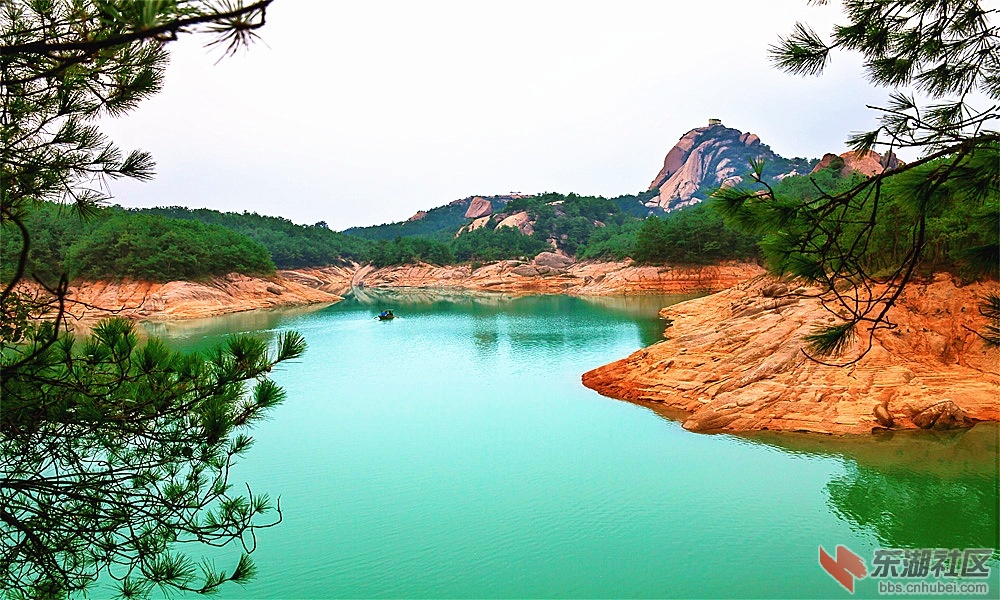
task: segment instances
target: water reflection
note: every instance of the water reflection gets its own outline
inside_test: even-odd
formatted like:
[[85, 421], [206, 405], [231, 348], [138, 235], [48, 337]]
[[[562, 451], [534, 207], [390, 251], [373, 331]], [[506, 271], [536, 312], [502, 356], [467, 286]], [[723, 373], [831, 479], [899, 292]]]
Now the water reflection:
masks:
[[168, 340], [171, 346], [177, 349], [192, 350], [208, 346], [229, 334], [236, 332], [258, 334], [269, 338], [286, 320], [318, 312], [330, 306], [329, 304], [315, 304], [308, 306], [253, 310], [206, 318], [165, 321], [140, 321], [137, 328], [141, 335], [153, 336]]
[[768, 445], [792, 453], [841, 457], [846, 471], [827, 482], [828, 503], [833, 513], [857, 530], [872, 532], [884, 547], [921, 548], [958, 548], [975, 547], [1000, 548], [1000, 498], [998, 486], [1000, 424], [983, 422], [970, 429], [944, 432], [916, 431], [891, 432], [869, 436], [818, 436], [764, 432], [742, 438], [752, 443]]
[[519, 296], [511, 293], [477, 292], [436, 288], [355, 288], [344, 294], [344, 300], [341, 304], [345, 306], [355, 305], [370, 306], [404, 306], [424, 312], [433, 312], [432, 308], [450, 305], [457, 307], [468, 307], [481, 306], [498, 308], [507, 304]]
[[[636, 295], [581, 296], [579, 298], [588, 304], [622, 316], [631, 318], [636, 316], [643, 317], [655, 316], [661, 308], [703, 296], [706, 294], [689, 294], [673, 295], [640, 294]], [[669, 299], [665, 304], [664, 299]]]
[[501, 337], [499, 333], [500, 321], [499, 315], [484, 315], [480, 318], [474, 320], [472, 328], [472, 341], [477, 351], [482, 355], [490, 355], [494, 354], [498, 351]]
[[678, 303], [704, 296], [704, 294], [673, 295], [669, 296], [640, 294], [623, 296], [585, 296], [580, 298], [589, 304], [634, 321], [639, 329], [640, 336], [643, 346], [647, 346], [662, 340], [667, 323], [657, 315], [660, 309]]
[[[420, 288], [356, 288], [346, 295], [338, 309], [345, 310], [359, 306], [370, 308], [373, 316], [383, 309], [393, 309], [398, 316], [452, 313], [484, 318], [502, 315], [512, 317], [563, 314], [581, 310], [604, 315], [607, 322], [631, 322], [638, 329], [641, 345], [649, 345], [662, 339], [666, 323], [657, 315], [661, 308], [698, 297], [704, 294], [674, 295], [649, 294], [620, 296], [527, 295], [510, 293]], [[580, 337], [567, 330], [539, 332], [527, 329], [510, 331], [512, 342], [524, 347], [563, 345]], [[484, 348], [499, 342], [499, 333], [485, 325], [477, 325], [476, 339], [482, 341]], [[494, 327], [500, 322], [494, 319]]]

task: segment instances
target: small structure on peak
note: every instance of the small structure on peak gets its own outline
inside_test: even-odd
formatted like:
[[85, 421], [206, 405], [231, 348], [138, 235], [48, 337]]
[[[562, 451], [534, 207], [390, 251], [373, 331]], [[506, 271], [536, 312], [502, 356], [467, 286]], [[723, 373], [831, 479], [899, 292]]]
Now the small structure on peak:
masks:
[[709, 118], [708, 121], [708, 126], [711, 127], [717, 126], [721, 126], [723, 125], [721, 119], [715, 118]]

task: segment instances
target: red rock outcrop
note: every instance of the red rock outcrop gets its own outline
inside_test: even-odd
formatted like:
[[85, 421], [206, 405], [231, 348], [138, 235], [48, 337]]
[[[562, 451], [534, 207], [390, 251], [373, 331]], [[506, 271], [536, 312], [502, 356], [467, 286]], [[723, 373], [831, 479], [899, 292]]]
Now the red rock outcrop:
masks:
[[203, 282], [176, 281], [165, 283], [157, 283], [134, 281], [111, 282], [103, 281], [81, 283], [70, 288], [68, 310], [72, 318], [87, 321], [115, 315], [133, 319], [176, 319], [205, 317], [254, 309], [334, 302], [341, 300], [340, 294], [349, 289], [354, 267], [325, 267], [327, 268], [281, 271], [273, 277], [261, 278], [235, 274], [211, 278]]
[[426, 217], [427, 213], [426, 211], [420, 210], [408, 219], [408, 222], [412, 222], [415, 221], [420, 220]]
[[854, 151], [848, 151], [838, 156], [831, 153], [825, 154], [810, 173], [815, 173], [830, 166], [832, 162], [842, 158], [843, 164], [840, 173], [845, 176], [853, 172], [857, 172], [869, 177], [879, 174], [886, 170], [892, 170], [903, 164], [892, 152], [882, 155], [872, 151], [861, 153]]
[[803, 355], [803, 338], [817, 324], [827, 323], [831, 318], [816, 299], [763, 293], [775, 282], [763, 277], [714, 295], [677, 304], [660, 312], [673, 321], [665, 340], [630, 356], [584, 374], [582, 383], [607, 396], [674, 411], [687, 429], [697, 431], [791, 430], [840, 434], [866, 433], [883, 428], [944, 428], [970, 425], [978, 421], [1000, 420], [1000, 350], [986, 348], [974, 331], [981, 330], [986, 321], [976, 310], [977, 301], [989, 290], [996, 290], [996, 283], [957, 286], [948, 275], [937, 275], [931, 283], [911, 283], [890, 315], [898, 328], [877, 333], [874, 347], [855, 364], [845, 367], [823, 365]]
[[647, 293], [681, 294], [722, 290], [764, 273], [763, 268], [752, 264], [732, 264], [697, 267], [635, 266], [631, 261], [570, 263], [563, 257], [554, 253], [544, 253], [552, 255], [528, 263], [512, 260], [490, 263], [473, 271], [469, 265], [440, 267], [425, 264], [383, 268], [372, 271], [359, 281], [365, 287], [449, 288], [527, 293], [562, 293], [578, 295], [642, 294]]
[[695, 145], [696, 141], [707, 128], [697, 128], [686, 133], [668, 152], [664, 160], [663, 167], [650, 184], [650, 189], [656, 188], [660, 188], [683, 166]]
[[478, 219], [482, 217], [491, 215], [493, 211], [492, 205], [490, 201], [482, 197], [478, 197], [473, 198], [464, 216], [470, 219]]
[[496, 227], [497, 230], [503, 227], [512, 227], [518, 229], [523, 235], [532, 235], [533, 231], [532, 225], [530, 221], [530, 217], [527, 212], [521, 211], [504, 218]]
[[720, 290], [764, 272], [759, 266], [747, 264], [736, 264], [700, 267], [661, 267], [635, 266], [629, 261], [613, 263], [594, 262], [576, 263], [559, 253], [544, 253], [529, 263], [513, 260], [490, 263], [473, 271], [469, 265], [440, 267], [423, 264], [381, 268], [354, 265], [280, 271], [274, 276], [262, 278], [233, 274], [200, 282], [177, 281], [164, 283], [130, 281], [114, 282], [81, 282], [70, 288], [69, 312], [72, 318], [85, 323], [112, 315], [141, 320], [200, 318], [255, 309], [335, 302], [352, 287], [400, 287], [461, 289], [523, 293], [564, 293], [580, 295], [601, 295], [639, 293], [685, 294]]
[[470, 223], [460, 228], [455, 236], [456, 238], [464, 233], [474, 231], [487, 225], [491, 219], [491, 215], [485, 215], [474, 220]]

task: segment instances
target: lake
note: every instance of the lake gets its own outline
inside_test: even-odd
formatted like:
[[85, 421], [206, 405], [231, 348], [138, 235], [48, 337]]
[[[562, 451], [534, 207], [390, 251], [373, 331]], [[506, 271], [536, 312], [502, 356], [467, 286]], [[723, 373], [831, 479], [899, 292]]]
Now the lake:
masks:
[[[818, 547], [847, 546], [871, 565], [876, 548], [998, 548], [998, 429], [994, 424], [948, 433], [907, 432], [851, 439], [800, 434], [696, 435], [649, 409], [603, 397], [581, 385], [581, 374], [659, 340], [664, 326], [656, 310], [684, 298], [651, 296], [581, 298], [367, 290], [328, 307], [242, 313], [207, 320], [145, 325], [175, 347], [196, 351], [236, 331], [271, 337], [285, 328], [303, 333], [310, 347], [304, 357], [275, 371], [274, 379], [288, 391], [288, 400], [252, 432], [257, 443], [233, 473], [232, 482], [280, 497], [285, 521], [258, 534], [258, 578], [244, 588], [231, 583], [222, 589], [222, 598], [450, 597], [851, 597], [818, 563]], [[855, 596], [878, 596], [878, 580], [859, 579]], [[997, 553], [989, 560], [992, 598], [1000, 588]], [[374, 318], [383, 307], [400, 317], [383, 323]]]

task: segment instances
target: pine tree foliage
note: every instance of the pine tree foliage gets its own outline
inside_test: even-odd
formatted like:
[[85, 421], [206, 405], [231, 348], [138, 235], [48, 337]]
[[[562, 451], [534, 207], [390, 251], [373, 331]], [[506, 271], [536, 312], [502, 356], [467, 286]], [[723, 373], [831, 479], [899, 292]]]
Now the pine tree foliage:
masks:
[[[835, 26], [830, 43], [804, 23], [770, 49], [775, 66], [794, 74], [820, 75], [836, 49], [861, 53], [870, 82], [894, 88], [885, 107], [871, 107], [880, 113], [879, 128], [851, 136], [849, 143], [857, 152], [882, 151], [886, 171], [843, 188], [816, 180], [812, 197], [794, 198], [763, 182], [761, 165], [754, 165], [756, 185], [720, 190], [715, 196], [730, 221], [766, 235], [761, 247], [769, 265], [776, 274], [798, 277], [819, 285], [824, 306], [843, 322], [819, 329], [807, 340], [814, 355], [842, 354], [856, 337], [862, 341], [859, 354], [846, 364], [854, 363], [871, 348], [877, 330], [896, 327], [889, 314], [907, 284], [945, 251], [968, 276], [996, 276], [1000, 246], [1000, 134], [995, 130], [1000, 121], [1000, 35], [996, 23], [999, 11], [974, 0], [846, 0], [843, 4], [848, 24]], [[903, 147], [920, 150], [921, 158], [893, 169], [893, 153]], [[958, 225], [948, 217], [960, 213], [966, 222]]]
[[[52, 345], [44, 326], [37, 329], [4, 355], [3, 409], [0, 413], [0, 454], [3, 458], [0, 494], [0, 581], [10, 597], [55, 597], [87, 589], [99, 576], [118, 581], [122, 597], [160, 587], [206, 593], [227, 581], [245, 581], [253, 574], [254, 531], [280, 522], [280, 505], [266, 496], [235, 488], [229, 481], [230, 468], [253, 444], [247, 429], [284, 400], [285, 392], [265, 376], [279, 363], [299, 357], [306, 348], [302, 337], [293, 332], [282, 334], [271, 349], [263, 339], [236, 336], [204, 356], [175, 353], [153, 338], [140, 343], [132, 323], [115, 317], [101, 322], [87, 338], [63, 335]], [[178, 548], [186, 543], [224, 545], [236, 540], [246, 552], [230, 575], [208, 564], [198, 565]]]
[[[138, 150], [124, 153], [95, 125], [98, 118], [123, 115], [160, 90], [167, 57], [166, 43], [181, 33], [202, 33], [231, 53], [254, 36], [254, 31], [264, 24], [264, 11], [271, 0], [265, 0], [244, 6], [241, 2], [198, 0], [94, 0], [16, 0], [0, 3], [0, 155], [0, 219], [5, 235], [20, 235], [23, 249], [13, 276], [6, 279], [0, 302], [7, 303], [24, 273], [32, 236], [22, 223], [34, 202], [47, 200], [67, 203], [84, 217], [108, 197], [107, 182], [124, 177], [146, 181], [153, 176], [154, 161], [149, 153]], [[44, 283], [56, 297], [60, 294], [60, 283], [48, 280]]]
[[983, 332], [979, 334], [986, 344], [991, 347], [1000, 347], [1000, 294], [996, 293], [990, 293], [980, 302], [979, 309], [980, 313], [989, 320]]
[[[0, 287], [0, 598], [63, 598], [88, 591], [98, 579], [117, 586], [121, 597], [145, 597], [155, 589], [210, 593], [227, 581], [245, 582], [254, 575], [255, 530], [281, 521], [278, 503], [229, 482], [230, 467], [252, 444], [248, 429], [284, 400], [284, 392], [267, 377], [277, 364], [300, 357], [306, 345], [297, 333], [282, 334], [273, 346], [254, 337], [236, 337], [205, 355], [179, 355], [155, 340], [140, 341], [131, 323], [113, 318], [101, 322], [84, 338], [66, 333], [67, 275], [29, 269], [33, 239], [30, 216], [46, 202], [63, 202], [85, 219], [109, 196], [108, 181], [124, 177], [143, 180], [153, 177], [153, 159], [143, 151], [122, 152], [99, 130], [97, 119], [125, 114], [161, 88], [168, 43], [182, 33], [198, 33], [229, 54], [251, 42], [271, 0], [244, 3], [239, 0], [6, 0], [0, 3], [0, 218], [5, 250]], [[186, 551], [237, 543], [245, 550], [230, 572], [191, 558]], [[41, 287], [24, 286], [29, 277]]]

